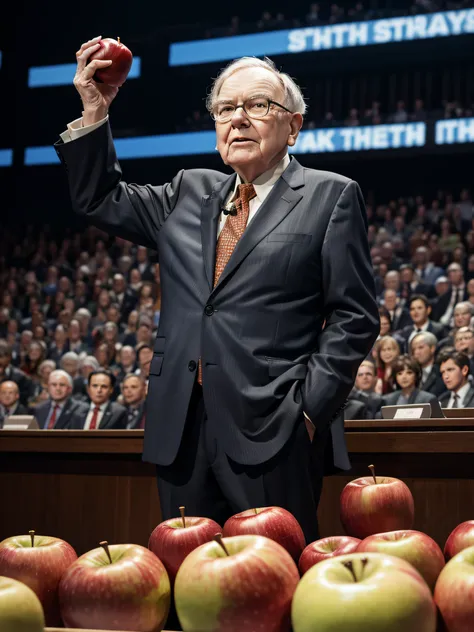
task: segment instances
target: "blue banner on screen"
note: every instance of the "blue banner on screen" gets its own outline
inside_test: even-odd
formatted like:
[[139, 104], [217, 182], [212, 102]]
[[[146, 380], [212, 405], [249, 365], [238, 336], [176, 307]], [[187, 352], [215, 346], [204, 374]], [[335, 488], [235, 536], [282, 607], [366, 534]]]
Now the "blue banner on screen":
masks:
[[464, 119], [453, 119], [437, 121], [435, 127], [435, 142], [437, 145], [452, 144], [474, 143], [474, 118], [466, 118]]
[[11, 149], [0, 149], [0, 167], [8, 167], [12, 165], [13, 159], [13, 150]]
[[303, 28], [204, 40], [174, 43], [170, 45], [169, 58], [169, 66], [176, 66], [234, 59], [245, 55], [258, 56], [338, 49], [350, 47], [428, 39], [474, 33], [474, 9], [467, 9], [429, 14], [333, 25]]
[[[49, 66], [41, 66], [29, 68], [28, 81], [29, 88], [43, 87], [47, 87], [72, 84], [76, 69], [76, 64], [61, 64]], [[141, 57], [134, 57], [129, 75], [127, 79], [139, 78], [141, 72]]]

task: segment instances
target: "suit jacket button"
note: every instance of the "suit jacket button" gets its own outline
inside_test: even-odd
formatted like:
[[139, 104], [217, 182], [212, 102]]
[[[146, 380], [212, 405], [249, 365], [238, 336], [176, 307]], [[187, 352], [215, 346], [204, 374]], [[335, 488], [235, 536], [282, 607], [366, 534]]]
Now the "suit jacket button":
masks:
[[214, 312], [214, 307], [210, 304], [209, 304], [205, 306], [204, 312], [207, 316], [211, 316]]
[[192, 372], [196, 370], [197, 364], [194, 360], [191, 360], [188, 364], [188, 370]]

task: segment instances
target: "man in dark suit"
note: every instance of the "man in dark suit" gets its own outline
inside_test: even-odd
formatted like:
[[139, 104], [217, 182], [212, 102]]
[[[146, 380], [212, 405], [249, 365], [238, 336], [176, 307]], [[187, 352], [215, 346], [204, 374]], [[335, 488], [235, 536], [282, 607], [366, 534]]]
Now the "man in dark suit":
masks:
[[127, 410], [128, 421], [127, 422], [127, 429], [144, 429], [145, 425], [145, 409], [146, 383], [144, 379], [138, 375], [134, 374], [129, 374], [123, 379], [121, 387], [124, 403]]
[[414, 268], [411, 264], [403, 264], [400, 268], [400, 278], [401, 282], [400, 291], [400, 295], [403, 300], [408, 303], [412, 295], [417, 294], [417, 295], [422, 294], [430, 298], [435, 294], [434, 287], [420, 281], [416, 276]]
[[34, 389], [32, 381], [25, 373], [11, 364], [12, 356], [11, 346], [6, 341], [0, 340], [0, 383], [7, 381], [13, 381], [18, 385], [20, 402], [23, 406], [27, 406], [29, 398], [33, 395], [33, 391]]
[[440, 374], [438, 366], [435, 361], [438, 341], [435, 335], [427, 331], [416, 334], [412, 339], [410, 346], [410, 353], [418, 362], [422, 369], [422, 375], [420, 383], [420, 388], [424, 391], [434, 394], [438, 397], [446, 391], [446, 388]]
[[439, 344], [439, 350], [446, 346], [451, 347], [455, 346], [456, 333], [461, 329], [470, 327], [474, 316], [474, 305], [469, 301], [463, 301], [456, 304], [453, 314], [453, 328], [450, 332], [449, 335], [442, 339]]
[[48, 379], [48, 386], [49, 400], [37, 406], [34, 413], [40, 428], [49, 430], [66, 429], [70, 428], [76, 424], [84, 417], [88, 407], [84, 404], [72, 398], [73, 382], [72, 378], [66, 371], [59, 369], [52, 372]]
[[120, 316], [121, 320], [127, 320], [130, 313], [136, 306], [138, 299], [136, 292], [129, 288], [127, 286], [125, 278], [122, 274], [116, 273], [113, 277], [112, 286], [112, 290], [110, 293], [113, 304], [116, 304], [120, 312]]
[[374, 419], [379, 411], [382, 404], [382, 397], [374, 391], [377, 380], [375, 365], [370, 360], [364, 360], [359, 367], [356, 378], [354, 387], [349, 396], [350, 399], [361, 401], [366, 406], [367, 419]]
[[114, 391], [115, 379], [112, 373], [106, 370], [99, 369], [99, 370], [91, 372], [88, 378], [88, 393], [90, 401], [90, 405], [86, 407], [81, 417], [76, 416], [69, 429], [88, 430], [114, 430], [125, 429], [127, 426], [127, 411], [122, 405], [110, 401]]
[[403, 345], [405, 353], [409, 351], [411, 342], [415, 335], [424, 331], [427, 331], [435, 335], [438, 341], [444, 337], [445, 329], [441, 324], [430, 320], [431, 306], [426, 296], [422, 295], [413, 295], [409, 302], [409, 310], [413, 325], [406, 327], [399, 332], [398, 335]]
[[149, 260], [147, 248], [143, 246], [138, 246], [136, 254], [136, 260], [132, 267], [138, 269], [140, 272], [142, 281], [147, 281], [154, 282], [155, 280], [152, 265]]
[[441, 352], [439, 360], [440, 366], [440, 372], [448, 392], [438, 398], [443, 408], [470, 408], [474, 407], [474, 388], [469, 381], [470, 369], [470, 364], [468, 356], [462, 352], [455, 351], [453, 352]]
[[449, 327], [452, 323], [455, 306], [459, 303], [468, 300], [468, 295], [466, 285], [464, 279], [464, 272], [461, 266], [457, 263], [451, 263], [448, 267], [447, 272], [450, 285], [450, 289], [439, 297], [433, 305], [433, 318], [445, 326]]
[[397, 295], [394, 289], [386, 289], [383, 294], [383, 305], [389, 313], [391, 320], [391, 328], [393, 332], [395, 332], [403, 328], [412, 324], [409, 311], [400, 304], [400, 300]]
[[6, 380], [0, 384], [0, 428], [3, 427], [3, 423], [6, 418], [13, 415], [21, 415], [28, 414], [28, 409], [20, 403], [20, 393], [18, 385], [16, 382]]
[[[232, 175], [204, 169], [183, 170], [165, 186], [136, 186], [122, 182], [106, 112], [118, 89], [93, 82], [94, 71], [108, 62], [86, 61], [98, 47], [97, 40], [80, 46], [75, 84], [84, 103], [83, 120], [70, 124], [55, 149], [67, 168], [74, 211], [113, 234], [158, 251], [163, 292], [159, 327], [150, 369], [143, 459], [156, 463], [163, 519], [175, 516], [179, 504], [195, 515], [209, 515], [221, 524], [234, 512], [267, 504], [285, 506], [300, 522], [309, 543], [318, 537], [316, 512], [324, 472], [350, 468], [344, 437], [343, 410], [358, 367], [372, 347], [380, 328], [367, 235], [367, 219], [359, 185], [339, 175], [303, 168], [287, 151], [296, 144], [306, 105], [297, 85], [268, 61], [239, 59], [217, 78], [207, 104], [216, 126], [217, 148], [224, 162], [235, 171]], [[350, 244], [341, 257], [341, 245]]]

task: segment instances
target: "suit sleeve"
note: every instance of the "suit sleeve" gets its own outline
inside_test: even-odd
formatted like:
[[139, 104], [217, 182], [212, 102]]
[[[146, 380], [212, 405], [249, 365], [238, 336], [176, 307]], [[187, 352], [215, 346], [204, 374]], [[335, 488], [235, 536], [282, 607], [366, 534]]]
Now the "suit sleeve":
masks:
[[180, 171], [171, 183], [159, 186], [127, 184], [122, 181], [122, 173], [117, 157], [109, 124], [107, 122], [91, 132], [72, 142], [65, 143], [58, 141], [55, 145], [56, 152], [67, 171], [70, 195], [74, 211], [83, 216], [92, 224], [112, 234], [156, 250], [158, 232], [176, 204], [184, 171]]
[[379, 318], [375, 295], [375, 287], [367, 234], [367, 220], [364, 202], [360, 189], [356, 183], [352, 181], [345, 186], [331, 214], [322, 247], [321, 257], [323, 292], [323, 304], [322, 309], [326, 324], [320, 335], [318, 349], [310, 356], [307, 375], [302, 390], [304, 409], [318, 430], [323, 431], [340, 413], [353, 386], [359, 365], [369, 353], [379, 333]]

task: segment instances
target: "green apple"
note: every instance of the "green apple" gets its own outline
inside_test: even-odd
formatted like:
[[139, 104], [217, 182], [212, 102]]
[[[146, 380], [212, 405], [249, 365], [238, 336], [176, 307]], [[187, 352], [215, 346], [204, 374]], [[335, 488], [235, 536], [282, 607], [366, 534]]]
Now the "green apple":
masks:
[[38, 598], [32, 590], [24, 584], [16, 580], [5, 577], [0, 577], [0, 628], [1, 632], [44, 632], [45, 621], [42, 607]]
[[451, 632], [472, 632], [474, 628], [474, 545], [456, 554], [446, 565], [440, 574], [435, 588], [434, 599], [440, 611], [447, 630]]
[[436, 632], [436, 610], [429, 587], [415, 568], [405, 560], [378, 553], [352, 553], [322, 561], [308, 570], [297, 587], [292, 604], [292, 622], [294, 632]]

